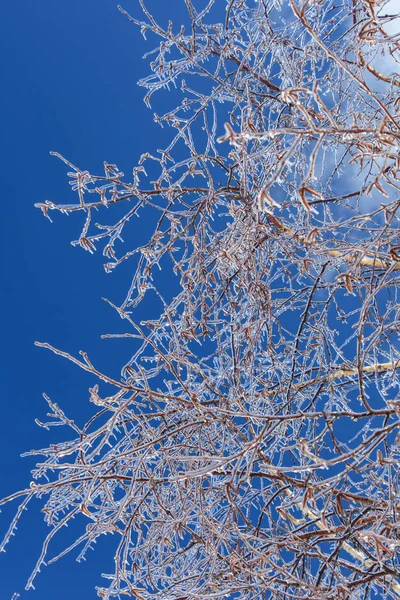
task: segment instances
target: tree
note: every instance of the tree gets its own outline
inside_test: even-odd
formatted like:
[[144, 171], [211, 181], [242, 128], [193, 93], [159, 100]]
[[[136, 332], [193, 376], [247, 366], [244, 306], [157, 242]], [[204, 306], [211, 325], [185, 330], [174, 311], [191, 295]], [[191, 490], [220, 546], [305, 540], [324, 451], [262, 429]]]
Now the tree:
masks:
[[[104, 175], [93, 175], [64, 159], [78, 199], [74, 205], [39, 204], [46, 217], [53, 210], [86, 214], [78, 245], [90, 252], [103, 247], [108, 272], [127, 260], [135, 267], [127, 297], [120, 306], [110, 301], [128, 330], [113, 337], [129, 337], [136, 349], [117, 380], [99, 371], [83, 351], [79, 359], [45, 343], [38, 343], [93, 374], [99, 381], [88, 392], [97, 412], [81, 427], [47, 396], [52, 421], [43, 425], [66, 424], [74, 435], [70, 440], [33, 453], [43, 456], [29, 487], [3, 500], [21, 502], [1, 548], [8, 542], [24, 508], [34, 497], [45, 498], [44, 514], [51, 528], [27, 587], [31, 587], [55, 534], [78, 513], [86, 516], [88, 525], [79, 538], [52, 561], [80, 546], [80, 558], [104, 532], [118, 535], [114, 571], [97, 594], [105, 599], [125, 595], [141, 599], [256, 598], [362, 599], [378, 593], [391, 599], [400, 596], [399, 479], [400, 440], [398, 275], [400, 270], [399, 221], [399, 44], [395, 17], [384, 2], [373, 0], [308, 1], [227, 0], [222, 20], [219, 2], [185, 0], [189, 23], [161, 25], [141, 0], [142, 18], [123, 14], [159, 44], [151, 54], [151, 75], [142, 81], [149, 107], [155, 92], [170, 90], [175, 106], [154, 120], [175, 130], [168, 147], [154, 155], [144, 153], [130, 180], [114, 165], [104, 164]], [[136, 215], [155, 223], [149, 242], [121, 252], [119, 243]], [[92, 223], [93, 212], [116, 204], [126, 205], [126, 213], [112, 225]], [[158, 301], [159, 313], [137, 323], [134, 311], [152, 295]]]

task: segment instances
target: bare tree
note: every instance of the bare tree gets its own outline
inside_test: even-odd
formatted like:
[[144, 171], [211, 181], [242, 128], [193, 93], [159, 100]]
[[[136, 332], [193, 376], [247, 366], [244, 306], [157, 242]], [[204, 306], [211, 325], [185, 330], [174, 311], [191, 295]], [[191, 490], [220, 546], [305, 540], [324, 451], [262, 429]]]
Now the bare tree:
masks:
[[[152, 75], [141, 81], [149, 107], [154, 93], [176, 88], [177, 106], [154, 120], [175, 130], [166, 149], [143, 154], [131, 181], [114, 165], [104, 164], [104, 175], [94, 175], [65, 161], [78, 197], [75, 205], [40, 204], [43, 213], [81, 211], [87, 217], [77, 243], [90, 253], [102, 246], [108, 271], [129, 260], [135, 273], [122, 305], [111, 304], [126, 324], [126, 332], [103, 337], [130, 337], [135, 351], [118, 381], [99, 371], [84, 351], [79, 359], [44, 343], [37, 344], [65, 357], [100, 380], [88, 391], [97, 413], [81, 428], [47, 397], [51, 420], [42, 426], [64, 424], [72, 430], [72, 440], [30, 453], [42, 456], [29, 487], [4, 500], [22, 502], [1, 548], [8, 542], [23, 509], [35, 497], [45, 498], [45, 520], [52, 527], [26, 588], [30, 588], [40, 567], [79, 547], [81, 559], [100, 534], [115, 533], [115, 569], [97, 595], [106, 599], [124, 594], [141, 599], [206, 599], [227, 597], [249, 599], [356, 599], [400, 596], [399, 383], [399, 247], [400, 97], [398, 15], [384, 1], [372, 0], [198, 0], [185, 0], [189, 24], [162, 26], [141, 0], [142, 18], [122, 13], [158, 44], [150, 54]], [[79, 512], [87, 517], [87, 525], [76, 542], [49, 560], [52, 537]], [[130, 223], [137, 214], [155, 224], [148, 243], [135, 247]], [[127, 206], [125, 215], [112, 225], [92, 223], [92, 213], [107, 206], [106, 220], [117, 202]], [[160, 311], [146, 321], [136, 322], [135, 309], [153, 295]], [[123, 235], [132, 242], [125, 252], [119, 246]]]

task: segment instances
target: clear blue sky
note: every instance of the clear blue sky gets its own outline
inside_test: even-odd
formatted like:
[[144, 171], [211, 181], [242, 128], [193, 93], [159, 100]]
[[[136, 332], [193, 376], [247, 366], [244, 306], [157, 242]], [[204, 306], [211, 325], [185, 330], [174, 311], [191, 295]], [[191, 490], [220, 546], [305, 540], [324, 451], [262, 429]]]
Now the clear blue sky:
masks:
[[[0, 384], [2, 408], [0, 445], [1, 463], [0, 498], [28, 485], [35, 460], [18, 456], [24, 451], [45, 446], [66, 434], [54, 429], [48, 433], [35, 425], [34, 418], [45, 419], [46, 406], [40, 395], [45, 392], [73, 417], [84, 417], [89, 408], [87, 388], [95, 381], [69, 363], [33, 345], [34, 340], [46, 341], [74, 354], [84, 348], [100, 368], [118, 372], [130, 349], [119, 340], [100, 341], [100, 334], [117, 330], [118, 318], [100, 298], [105, 296], [117, 302], [123, 299], [127, 286], [126, 273], [104, 274], [102, 253], [92, 256], [68, 243], [78, 236], [82, 215], [67, 218], [53, 213], [55, 223], [51, 225], [33, 205], [47, 199], [58, 203], [75, 201], [68, 185], [65, 165], [49, 155], [49, 151], [58, 151], [81, 168], [101, 172], [104, 159], [129, 174], [142, 152], [161, 147], [160, 131], [142, 100], [144, 90], [136, 85], [137, 79], [149, 73], [148, 63], [140, 57], [153, 46], [145, 43], [138, 30], [117, 11], [117, 0], [71, 0], [64, 2], [49, 0], [23, 0], [19, 2], [2, 2], [0, 8], [1, 81], [1, 199], [3, 231], [1, 237], [2, 284], [0, 294], [2, 321], [2, 375]], [[6, 553], [0, 556], [1, 600], [9, 600], [15, 591], [32, 600], [90, 600], [97, 597], [93, 586], [101, 583], [100, 572], [112, 569], [104, 551], [118, 540], [104, 537], [85, 563], [77, 564], [73, 555], [43, 570], [36, 582], [36, 591], [24, 592], [24, 586], [37, 558], [47, 528], [42, 522], [41, 506], [37, 502], [25, 515]], [[176, 21], [180, 21], [183, 2], [155, 3]], [[0, 517], [0, 535], [4, 535], [16, 505], [6, 506]], [[138, 15], [137, 0], [127, 0], [123, 7]]]

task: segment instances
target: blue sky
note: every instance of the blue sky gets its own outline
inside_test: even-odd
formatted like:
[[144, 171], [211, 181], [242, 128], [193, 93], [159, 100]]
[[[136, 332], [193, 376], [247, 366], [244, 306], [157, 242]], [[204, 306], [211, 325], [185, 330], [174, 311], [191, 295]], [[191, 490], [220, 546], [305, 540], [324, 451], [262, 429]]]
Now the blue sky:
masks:
[[[48, 199], [58, 203], [75, 201], [68, 185], [65, 165], [50, 155], [49, 151], [58, 151], [81, 168], [101, 172], [104, 159], [129, 174], [142, 152], [160, 147], [160, 130], [142, 101], [143, 89], [136, 85], [137, 79], [149, 73], [147, 63], [140, 57], [153, 46], [145, 43], [138, 30], [121, 15], [114, 0], [70, 0], [66, 2], [24, 0], [20, 2], [2, 2], [0, 8], [0, 40], [2, 63], [1, 126], [2, 134], [0, 175], [2, 195], [2, 284], [0, 294], [2, 314], [3, 375], [1, 381], [2, 412], [0, 446], [2, 461], [0, 498], [28, 485], [35, 460], [19, 458], [22, 452], [46, 445], [64, 432], [42, 430], [34, 424], [35, 417], [44, 420], [47, 408], [40, 395], [45, 392], [71, 415], [84, 417], [89, 408], [87, 388], [94, 383], [92, 378], [67, 362], [33, 345], [34, 340], [46, 341], [74, 354], [80, 349], [86, 350], [98, 366], [117, 373], [129, 350], [120, 340], [100, 341], [100, 334], [115, 330], [118, 318], [101, 299], [103, 295], [117, 302], [123, 299], [128, 284], [123, 272], [105, 275], [101, 252], [93, 256], [69, 244], [80, 232], [81, 216], [66, 218], [56, 214], [52, 225], [33, 204]], [[77, 564], [73, 555], [46, 569], [36, 581], [36, 591], [24, 592], [24, 586], [38, 556], [46, 528], [41, 521], [40, 505], [36, 503], [25, 515], [6, 553], [0, 556], [1, 588], [0, 597], [9, 600], [16, 591], [24, 598], [89, 600], [97, 597], [93, 585], [101, 583], [100, 572], [113, 567], [105, 558], [105, 549], [117, 539], [103, 538], [85, 563]], [[6, 506], [0, 517], [0, 535], [4, 535], [16, 506]], [[129, 0], [123, 7], [137, 13], [137, 1]], [[176, 21], [183, 4], [176, 2]]]

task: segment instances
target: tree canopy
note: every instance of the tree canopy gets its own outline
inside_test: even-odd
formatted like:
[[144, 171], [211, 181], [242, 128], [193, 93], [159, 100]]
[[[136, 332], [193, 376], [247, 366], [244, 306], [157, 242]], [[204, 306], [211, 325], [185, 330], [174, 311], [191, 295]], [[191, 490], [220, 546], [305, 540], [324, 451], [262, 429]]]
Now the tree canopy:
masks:
[[[8, 542], [23, 510], [33, 497], [45, 498], [44, 513], [50, 530], [27, 588], [46, 559], [51, 540], [77, 514], [85, 515], [88, 523], [74, 543], [51, 561], [73, 550], [82, 558], [100, 534], [114, 534], [115, 570], [97, 590], [101, 598], [129, 596], [141, 599], [364, 599], [378, 593], [391, 599], [400, 596], [399, 480], [400, 438], [399, 271], [400, 90], [398, 16], [390, 3], [373, 0], [274, 0], [185, 0], [187, 22], [161, 24], [150, 4], [140, 0], [141, 17], [120, 10], [149, 40], [150, 75], [140, 82], [149, 108], [159, 93], [165, 98], [166, 111], [154, 115], [155, 123], [172, 128], [169, 145], [153, 154], [145, 151], [128, 178], [114, 165], [104, 163], [104, 172], [96, 176], [64, 159], [78, 201], [66, 206], [47, 201], [38, 206], [48, 218], [54, 211], [83, 213], [83, 228], [75, 244], [90, 252], [103, 249], [108, 273], [127, 260], [133, 269], [125, 301], [107, 300], [124, 321], [126, 332], [103, 336], [131, 338], [133, 351], [118, 380], [98, 370], [84, 351], [78, 358], [46, 343], [38, 343], [93, 374], [97, 381], [88, 391], [94, 415], [82, 426], [47, 396], [51, 420], [42, 426], [65, 424], [71, 430], [66, 441], [31, 453], [42, 457], [29, 487], [5, 499], [22, 501], [1, 548]], [[136, 217], [155, 225], [147, 242], [135, 246]], [[139, 322], [134, 316], [150, 297], [158, 312]]]

